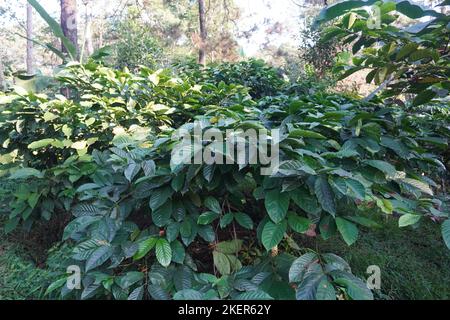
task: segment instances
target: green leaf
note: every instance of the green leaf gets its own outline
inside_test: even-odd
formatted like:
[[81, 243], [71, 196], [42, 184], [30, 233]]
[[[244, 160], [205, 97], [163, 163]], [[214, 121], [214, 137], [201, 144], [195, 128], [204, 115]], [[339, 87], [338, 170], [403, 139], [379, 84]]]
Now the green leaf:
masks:
[[381, 226], [381, 225], [372, 220], [365, 217], [357, 216], [345, 216], [345, 219], [349, 220], [366, 227], [373, 228], [380, 228]]
[[72, 221], [65, 227], [63, 235], [63, 240], [66, 240], [73, 236], [76, 233], [84, 230], [90, 225], [95, 222], [99, 221], [102, 217], [94, 216], [82, 216], [77, 218]]
[[431, 196], [433, 196], [433, 192], [431, 188], [425, 183], [421, 181], [409, 178], [403, 178], [399, 180], [418, 189], [422, 192]]
[[255, 290], [251, 291], [248, 291], [240, 294], [235, 297], [234, 300], [274, 300], [269, 294], [261, 290]]
[[447, 247], [450, 249], [450, 219], [446, 219], [442, 224], [441, 228], [442, 236]]
[[267, 192], [265, 199], [265, 207], [267, 211], [269, 216], [273, 222], [277, 223], [283, 220], [287, 213], [289, 205], [290, 197], [289, 193], [280, 193], [277, 189]]
[[387, 162], [380, 160], [368, 160], [364, 162], [366, 163], [366, 164], [379, 170], [386, 174], [388, 177], [392, 177], [391, 178], [396, 176], [397, 172], [394, 166]]
[[234, 217], [238, 224], [247, 229], [252, 230], [253, 228], [253, 222], [250, 216], [244, 213], [240, 212], [236, 212], [235, 214], [234, 212]]
[[418, 48], [418, 44], [414, 43], [409, 43], [400, 49], [396, 56], [396, 60], [398, 61], [405, 57], [406, 57], [416, 50]]
[[283, 238], [287, 228], [287, 225], [286, 220], [284, 220], [277, 224], [276, 224], [271, 221], [268, 221], [263, 228], [261, 237], [263, 246], [265, 247], [267, 251], [271, 250], [274, 247], [278, 245]]
[[290, 194], [292, 199], [296, 205], [306, 212], [313, 215], [317, 215], [321, 210], [321, 208], [317, 202], [317, 201], [316, 197], [315, 197], [309, 193], [309, 191], [303, 188], [299, 188], [295, 190], [293, 190]]
[[437, 95], [435, 91], [431, 90], [425, 90], [420, 93], [414, 98], [413, 103], [414, 106], [418, 106], [426, 103], [430, 101]]
[[170, 187], [162, 187], [164, 188], [159, 188], [154, 190], [151, 196], [149, 203], [151, 209], [154, 210], [158, 209], [160, 207], [167, 202], [170, 197], [171, 197], [173, 193], [173, 189]]
[[154, 237], [150, 237], [145, 240], [140, 242], [139, 242], [137, 251], [133, 257], [134, 260], [138, 260], [143, 258], [143, 257], [147, 255], [147, 254], [156, 244], [158, 239]]
[[218, 243], [216, 246], [216, 250], [225, 254], [233, 254], [237, 253], [241, 250], [243, 243], [243, 241], [239, 239], [235, 239], [235, 240], [226, 241]]
[[118, 285], [123, 289], [127, 289], [144, 278], [144, 274], [142, 272], [132, 271], [131, 272], [127, 272], [126, 274], [116, 278], [114, 282]]
[[33, 150], [43, 148], [48, 146], [52, 144], [55, 140], [56, 139], [47, 138], [49, 139], [44, 139], [37, 141], [35, 141], [29, 144], [28, 147], [29, 149]]
[[373, 296], [371, 292], [367, 287], [365, 283], [353, 276], [349, 277], [350, 276], [343, 278], [338, 278], [334, 280], [336, 284], [345, 287], [348, 294], [353, 300], [373, 300]]
[[228, 213], [226, 214], [220, 218], [220, 226], [222, 229], [229, 225], [233, 220], [234, 217], [232, 213]]
[[299, 216], [295, 213], [293, 212], [289, 212], [288, 215], [288, 223], [291, 229], [292, 228], [295, 232], [300, 233], [302, 233], [308, 230], [311, 223], [312, 222], [308, 219], [304, 217]]
[[333, 286], [327, 279], [323, 279], [319, 284], [317, 288], [316, 297], [317, 300], [336, 300], [336, 292]]
[[220, 273], [220, 274], [225, 275], [229, 275], [231, 272], [231, 267], [230, 262], [225, 254], [221, 252], [214, 250], [213, 253], [213, 261], [215, 266]]
[[215, 212], [209, 211], [203, 213], [198, 217], [197, 224], [203, 225], [207, 225], [211, 223], [219, 217], [219, 214]]
[[296, 259], [292, 264], [289, 270], [289, 282], [292, 283], [297, 283], [302, 281], [308, 266], [318, 259], [318, 258], [317, 254], [310, 252], [309, 252], [305, 254]]
[[336, 206], [334, 196], [334, 194], [326, 178], [322, 177], [318, 177], [315, 182], [315, 186], [314, 187], [316, 195], [317, 198], [323, 209], [324, 210], [329, 213], [333, 216], [335, 216], [336, 212]]
[[204, 202], [205, 207], [206, 207], [210, 210], [218, 214], [221, 214], [222, 210], [220, 205], [216, 198], [210, 196], [206, 198]]
[[153, 221], [156, 226], [161, 227], [162, 227], [168, 224], [170, 220], [170, 218], [172, 214], [172, 203], [171, 201], [167, 201], [166, 203], [157, 209], [152, 211], [151, 215]]
[[158, 239], [156, 243], [156, 247], [155, 249], [156, 253], [156, 257], [158, 261], [161, 265], [165, 267], [169, 266], [172, 258], [172, 251], [171, 247], [169, 243], [166, 239]]
[[191, 289], [183, 289], [185, 290], [181, 290], [175, 293], [173, 297], [174, 300], [201, 300], [203, 299], [203, 295], [201, 292]]
[[421, 219], [421, 215], [411, 214], [403, 214], [399, 219], [399, 227], [404, 227], [415, 224]]
[[46, 291], [45, 292], [44, 296], [48, 296], [49, 294], [57, 289], [58, 289], [64, 286], [67, 282], [67, 278], [65, 277], [60, 279], [59, 279], [50, 284]]
[[39, 4], [37, 0], [28, 0], [28, 1], [45, 21], [49, 25], [50, 29], [57, 38], [60, 38], [70, 55], [72, 60], [76, 60], [77, 54], [76, 46], [65, 36], [63, 31], [59, 23], [51, 17], [43, 7]]
[[313, 131], [298, 129], [292, 129], [289, 134], [289, 138], [307, 138], [322, 139], [326, 139], [326, 137], [319, 133]]
[[132, 300], [133, 301], [138, 300], [142, 300], [144, 292], [144, 286], [140, 286], [133, 290], [128, 297], [127, 301], [128, 300]]
[[12, 173], [9, 179], [13, 180], [14, 179], [24, 179], [32, 177], [41, 178], [45, 177], [44, 176], [44, 173], [39, 171], [39, 170], [32, 168], [20, 168]]
[[345, 182], [349, 189], [353, 192], [357, 199], [359, 199], [363, 200], [365, 197], [365, 188], [363, 184], [362, 184], [358, 181], [351, 179], [345, 179]]
[[336, 223], [338, 231], [340, 232], [344, 240], [349, 246], [351, 245], [357, 240], [358, 236], [358, 229], [355, 224], [345, 219], [338, 217], [336, 219]]
[[113, 252], [110, 246], [105, 245], [100, 247], [93, 252], [90, 256], [86, 263], [86, 272], [99, 266], [108, 260], [111, 256]]
[[327, 22], [344, 14], [353, 9], [359, 8], [365, 6], [369, 6], [376, 2], [376, 0], [369, 0], [365, 1], [359, 0], [349, 0], [347, 1], [343, 1], [329, 6], [322, 10], [319, 14], [316, 20], [316, 23], [323, 23]]
[[172, 253], [172, 261], [176, 263], [183, 264], [185, 257], [186, 254], [184, 246], [178, 241], [175, 241], [171, 243]]

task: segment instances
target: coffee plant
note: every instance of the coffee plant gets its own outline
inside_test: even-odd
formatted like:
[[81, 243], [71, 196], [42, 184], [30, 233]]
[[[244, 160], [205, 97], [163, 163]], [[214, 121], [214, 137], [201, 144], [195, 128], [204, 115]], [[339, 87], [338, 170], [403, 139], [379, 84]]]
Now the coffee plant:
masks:
[[[91, 59], [85, 64], [69, 63], [56, 77], [61, 87], [70, 88], [70, 98], [63, 97], [52, 88], [39, 93], [17, 88], [0, 96], [0, 165], [2, 203], [6, 208], [7, 232], [20, 228], [30, 229], [36, 221], [48, 221], [54, 216], [70, 214], [72, 218], [65, 228], [61, 239], [73, 247], [71, 258], [62, 262], [59, 278], [48, 287], [46, 295], [51, 298], [78, 299], [203, 299], [312, 299], [325, 300], [374, 298], [364, 280], [354, 276], [348, 263], [335, 254], [305, 249], [304, 242], [320, 237], [326, 240], [338, 235], [350, 246], [357, 241], [360, 228], [383, 228], [375, 217], [386, 215], [398, 217], [399, 227], [418, 226], [426, 218], [442, 224], [442, 239], [450, 248], [450, 224], [442, 179], [448, 166], [449, 113], [447, 104], [407, 107], [382, 101], [379, 97], [369, 102], [337, 94], [311, 90], [301, 84], [286, 83], [272, 68], [254, 61], [200, 68], [189, 64], [155, 72], [143, 66], [138, 73], [108, 68]], [[279, 165], [272, 175], [262, 175], [263, 165], [251, 161], [252, 147], [259, 151], [263, 146], [243, 137], [248, 156], [242, 164], [176, 162], [173, 157], [182, 149], [187, 160], [194, 159], [199, 151], [175, 138], [182, 131], [200, 139], [200, 144], [227, 158], [234, 158], [229, 147], [238, 143], [225, 134], [229, 131], [261, 130], [279, 150]], [[81, 290], [67, 286], [66, 266], [79, 266], [81, 273]], [[212, 129], [226, 138], [222, 141], [203, 134]], [[273, 129], [279, 129], [279, 138], [272, 135]]]

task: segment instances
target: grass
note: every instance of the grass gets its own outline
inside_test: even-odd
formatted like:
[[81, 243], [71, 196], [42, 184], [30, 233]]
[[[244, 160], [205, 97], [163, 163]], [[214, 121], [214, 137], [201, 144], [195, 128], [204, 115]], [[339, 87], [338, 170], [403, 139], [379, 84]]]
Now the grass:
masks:
[[[18, 300], [33, 299], [31, 300], [45, 299], [45, 292], [49, 284], [54, 281], [61, 272], [59, 266], [68, 254], [68, 250], [66, 245], [57, 245], [48, 251], [48, 257], [46, 263], [36, 262], [36, 252], [30, 252], [29, 246], [25, 246], [14, 239], [12, 239], [4, 234], [0, 220], [0, 300]], [[40, 257], [39, 260], [44, 259], [47, 257]], [[44, 250], [40, 247], [38, 251]]]
[[360, 230], [359, 240], [349, 248], [340, 238], [334, 238], [327, 241], [320, 240], [318, 246], [322, 252], [332, 252], [338, 254], [348, 261], [354, 273], [363, 278], [367, 278], [366, 270], [369, 265], [378, 265], [381, 270], [381, 292], [376, 292], [375, 296], [380, 299], [420, 300], [431, 299], [450, 299], [450, 251], [443, 242], [439, 225], [429, 221], [424, 221], [416, 230], [410, 227], [399, 229], [395, 218], [391, 218], [383, 223], [382, 229]]

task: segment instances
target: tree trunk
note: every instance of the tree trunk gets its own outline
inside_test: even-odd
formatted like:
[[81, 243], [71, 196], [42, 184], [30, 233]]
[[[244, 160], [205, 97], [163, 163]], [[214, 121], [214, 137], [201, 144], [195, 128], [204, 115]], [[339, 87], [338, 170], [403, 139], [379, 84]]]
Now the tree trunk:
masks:
[[27, 54], [26, 58], [27, 74], [31, 75], [34, 74], [34, 60], [33, 47], [33, 43], [31, 39], [33, 38], [33, 8], [30, 3], [27, 3], [27, 18], [26, 23], [27, 45]]
[[4, 67], [2, 59], [4, 59], [3, 58], [0, 54], [0, 91], [2, 91], [6, 89], [5, 83], [4, 72]]
[[199, 64], [206, 65], [206, 48], [207, 36], [205, 10], [204, 0], [198, 0], [199, 10], [199, 16], [200, 38], [201, 42], [200, 40], [199, 57], [199, 61], [198, 59]]
[[93, 43], [92, 38], [91, 17], [89, 13], [88, 7], [88, 3], [84, 1], [85, 7], [85, 30], [84, 39], [85, 37], [84, 43], [85, 53], [88, 58], [94, 51]]
[[[78, 43], [77, 20], [77, 0], [60, 0], [61, 10], [61, 26], [65, 37], [69, 39], [76, 47], [78, 53]], [[66, 53], [68, 52], [67, 48], [62, 44], [62, 51]]]

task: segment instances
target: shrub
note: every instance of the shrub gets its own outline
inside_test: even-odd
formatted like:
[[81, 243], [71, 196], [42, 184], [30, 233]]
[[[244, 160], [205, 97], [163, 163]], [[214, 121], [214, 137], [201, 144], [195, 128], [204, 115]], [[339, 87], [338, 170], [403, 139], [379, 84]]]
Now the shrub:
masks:
[[[19, 91], [3, 97], [0, 130], [5, 150], [2, 156], [2, 175], [14, 183], [8, 196], [10, 209], [8, 230], [60, 210], [71, 212], [74, 218], [65, 228], [63, 239], [74, 243], [73, 258], [82, 270], [82, 291], [71, 290], [65, 286], [67, 275], [63, 275], [47, 289], [47, 295], [67, 298], [164, 299], [371, 299], [372, 294], [363, 281], [352, 274], [349, 265], [341, 258], [331, 253], [312, 252], [298, 246], [298, 239], [319, 237], [326, 239], [338, 233], [349, 246], [358, 239], [358, 226], [377, 227], [377, 223], [362, 213], [400, 215], [399, 226], [405, 227], [429, 218], [443, 222], [443, 238], [449, 246], [449, 220], [436, 193], [441, 189], [435, 181], [445, 168], [440, 155], [433, 152], [447, 147], [448, 128], [432, 123], [424, 124], [422, 116], [394, 106], [363, 102], [339, 95], [320, 92], [305, 94], [275, 77], [266, 84], [268, 68], [256, 64], [260, 77], [239, 78], [239, 68], [246, 68], [245, 63], [201, 70], [197, 68], [180, 71], [180, 78], [172, 77], [168, 71], [152, 72], [144, 67], [139, 74], [112, 70], [91, 62], [84, 66], [73, 63], [58, 79], [73, 90], [72, 99], [66, 100], [57, 95], [46, 96]], [[171, 154], [181, 143], [170, 137], [181, 128], [190, 132], [213, 128], [218, 132], [242, 129], [265, 130], [271, 140], [270, 129], [280, 129], [280, 166], [275, 174], [268, 176], [261, 175], [262, 165], [248, 162], [240, 165], [212, 164], [176, 164]], [[226, 155], [229, 151], [222, 142], [205, 139], [200, 143]], [[428, 110], [424, 116], [433, 117]]]

